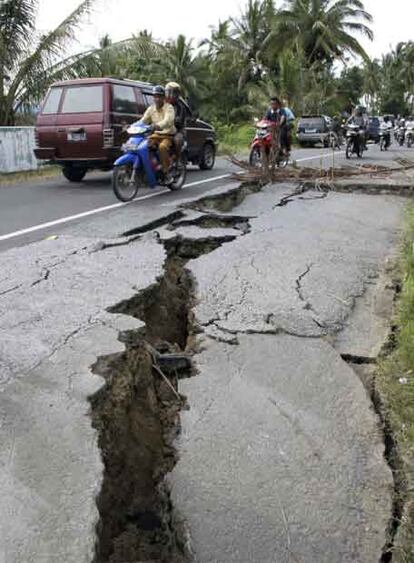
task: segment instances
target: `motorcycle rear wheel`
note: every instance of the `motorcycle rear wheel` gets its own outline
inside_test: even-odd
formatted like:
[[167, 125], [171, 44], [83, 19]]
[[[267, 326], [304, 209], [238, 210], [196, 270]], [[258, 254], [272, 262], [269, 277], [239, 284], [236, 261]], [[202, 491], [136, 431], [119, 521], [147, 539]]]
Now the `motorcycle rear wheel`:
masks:
[[139, 187], [138, 175], [136, 175], [135, 180], [131, 183], [132, 172], [133, 174], [133, 168], [131, 164], [126, 165], [115, 166], [112, 175], [112, 187], [115, 194], [118, 199], [123, 202], [127, 202], [131, 201], [136, 197]]
[[383, 151], [385, 150], [385, 142], [384, 138], [381, 138], [380, 143], [380, 150]]
[[186, 178], [187, 172], [186, 164], [186, 160], [183, 156], [177, 164], [176, 164], [174, 172], [173, 171], [174, 180], [171, 184], [167, 186], [171, 191], [176, 191], [180, 190], [184, 186]]

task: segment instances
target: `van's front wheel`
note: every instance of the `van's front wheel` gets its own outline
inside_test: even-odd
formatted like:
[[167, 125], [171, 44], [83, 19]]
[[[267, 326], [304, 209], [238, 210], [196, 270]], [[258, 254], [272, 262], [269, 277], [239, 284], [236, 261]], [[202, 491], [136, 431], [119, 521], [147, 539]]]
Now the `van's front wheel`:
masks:
[[115, 166], [112, 175], [112, 185], [114, 193], [119, 200], [123, 202], [128, 202], [133, 200], [138, 192], [139, 182], [138, 174], [134, 170], [132, 164], [126, 164], [128, 165]]
[[68, 181], [73, 182], [81, 182], [82, 180], [86, 174], [86, 169], [83, 168], [79, 168], [71, 166], [67, 166], [63, 167], [62, 172], [64, 176]]

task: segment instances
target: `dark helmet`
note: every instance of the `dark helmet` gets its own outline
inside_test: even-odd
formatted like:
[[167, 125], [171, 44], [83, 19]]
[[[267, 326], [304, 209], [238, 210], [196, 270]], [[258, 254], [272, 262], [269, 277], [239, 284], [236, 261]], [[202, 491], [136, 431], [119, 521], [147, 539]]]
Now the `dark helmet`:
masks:
[[157, 85], [153, 87], [152, 92], [153, 96], [160, 96], [165, 97], [165, 90], [162, 85]]

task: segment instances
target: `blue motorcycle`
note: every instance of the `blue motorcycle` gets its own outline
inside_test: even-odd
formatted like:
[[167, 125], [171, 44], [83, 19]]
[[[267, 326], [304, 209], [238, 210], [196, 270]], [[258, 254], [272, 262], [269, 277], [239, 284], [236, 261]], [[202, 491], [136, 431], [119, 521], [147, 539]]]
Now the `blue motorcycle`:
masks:
[[174, 148], [171, 153], [169, 174], [170, 182], [166, 182], [161, 166], [158, 151], [150, 148], [148, 138], [152, 132], [151, 127], [139, 121], [129, 126], [127, 132], [131, 137], [122, 147], [124, 154], [115, 161], [112, 179], [113, 190], [117, 198], [125, 203], [134, 199], [140, 187], [147, 185], [152, 188], [157, 185], [164, 185], [173, 190], [180, 190], [185, 183], [186, 175], [185, 148], [184, 146], [181, 157], [177, 158]]

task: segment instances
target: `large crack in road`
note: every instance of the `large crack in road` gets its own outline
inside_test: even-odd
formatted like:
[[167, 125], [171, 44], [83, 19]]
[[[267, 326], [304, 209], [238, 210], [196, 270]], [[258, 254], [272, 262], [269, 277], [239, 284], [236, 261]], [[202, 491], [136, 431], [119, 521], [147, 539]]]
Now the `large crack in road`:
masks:
[[[76, 288], [87, 268], [104, 261], [114, 280], [121, 282], [123, 299], [114, 306], [108, 291], [102, 300], [105, 281], [100, 282], [91, 303], [85, 304], [88, 313], [84, 330], [75, 332], [75, 317], [48, 354], [22, 361], [34, 373], [45, 373], [47, 361], [55, 371], [68, 345], [76, 355], [83, 339], [91, 346], [89, 330], [101, 330], [104, 337], [93, 371], [105, 385], [94, 383], [96, 393], [89, 393], [104, 469], [97, 505], [99, 510], [94, 557], [96, 563], [219, 561], [230, 563], [303, 561], [323, 563], [390, 561], [401, 506], [396, 501], [400, 485], [394, 465], [395, 450], [376, 392], [364, 393], [350, 343], [345, 353], [335, 339], [346, 326], [393, 244], [402, 206], [394, 197], [378, 197], [375, 217], [370, 217], [374, 204], [365, 196], [333, 195], [324, 192], [304, 198], [302, 189], [245, 185], [186, 204], [176, 212], [130, 231], [117, 240], [82, 245], [82, 253], [67, 252], [77, 269], [72, 284]], [[151, 265], [145, 278], [132, 293], [129, 280], [139, 271], [129, 272], [127, 264], [146, 246], [153, 255], [165, 256], [162, 271]], [[43, 259], [34, 270], [37, 276], [30, 286], [33, 291], [53, 291], [64, 274], [65, 260], [50, 270]], [[106, 344], [106, 331], [119, 334], [119, 353]], [[353, 231], [337, 217], [348, 213], [356, 219]], [[70, 368], [70, 391], [77, 389], [77, 372]], [[389, 491], [392, 481], [387, 462], [394, 473], [394, 498]], [[39, 321], [29, 315], [16, 326]], [[120, 321], [129, 316], [137, 320], [131, 323]], [[11, 293], [18, 295], [24, 283]]]
[[[303, 281], [311, 273], [313, 261], [295, 278], [294, 289], [303, 311], [311, 313], [318, 330], [309, 332], [309, 328], [292, 333], [278, 325], [278, 314], [267, 312], [265, 322], [274, 329], [253, 327], [247, 322], [243, 330], [238, 325], [233, 330], [220, 324], [221, 320], [227, 321], [236, 308], [245, 307], [248, 287], [244, 287], [241, 296], [230, 308], [207, 320], [197, 318], [197, 306], [192, 310], [195, 288], [193, 279], [200, 280], [200, 275], [185, 268], [189, 261], [196, 264], [199, 257], [206, 256], [236, 240], [236, 235], [222, 232], [202, 234], [203, 229], [214, 231], [243, 226], [240, 236], [252, 232], [251, 218], [231, 214], [232, 209], [240, 205], [256, 189], [249, 188], [203, 200], [191, 206], [201, 213], [192, 218], [179, 216], [172, 221], [165, 231], [157, 235], [167, 252], [164, 274], [155, 286], [143, 291], [134, 298], [115, 307], [110, 311], [134, 316], [145, 322], [145, 328], [125, 336], [127, 351], [116, 358], [112, 357], [94, 370], [105, 375], [108, 383], [93, 399], [95, 427], [99, 429], [106, 468], [104, 483], [98, 503], [101, 516], [96, 557], [96, 563], [133, 561], [137, 559], [179, 562], [192, 559], [191, 515], [175, 513], [170, 491], [165, 479], [177, 462], [176, 440], [180, 427], [179, 411], [186, 403], [178, 392], [180, 378], [194, 375], [191, 370], [180, 374], [169, 372], [169, 380], [158, 367], [154, 373], [154, 354], [191, 354], [196, 351], [195, 334], [202, 332], [215, 341], [239, 345], [240, 335], [284, 335], [288, 338], [319, 339], [330, 332], [303, 293]], [[269, 401], [298, 434], [302, 434], [319, 461], [323, 458], [322, 450], [298, 417], [280, 402], [269, 396]], [[390, 536], [386, 539], [383, 555], [379, 552], [371, 560], [389, 561], [397, 513], [395, 507], [389, 519]], [[348, 313], [341, 316], [341, 325], [352, 312], [355, 296], [350, 294]], [[288, 558], [297, 559], [289, 533]], [[199, 423], [213, 406], [211, 402], [198, 421]], [[363, 296], [366, 281], [356, 294]], [[286, 527], [286, 508], [281, 507]], [[201, 561], [212, 559], [201, 554]], [[371, 395], [374, 406], [379, 404]], [[387, 462], [391, 458], [386, 448]], [[197, 319], [193, 325], [194, 310]], [[341, 329], [336, 325], [334, 332]], [[385, 434], [386, 443], [390, 438]], [[250, 558], [245, 561], [259, 560]]]

